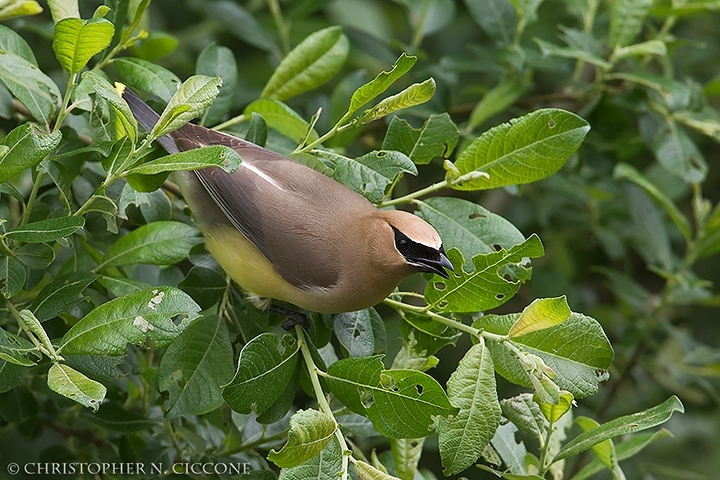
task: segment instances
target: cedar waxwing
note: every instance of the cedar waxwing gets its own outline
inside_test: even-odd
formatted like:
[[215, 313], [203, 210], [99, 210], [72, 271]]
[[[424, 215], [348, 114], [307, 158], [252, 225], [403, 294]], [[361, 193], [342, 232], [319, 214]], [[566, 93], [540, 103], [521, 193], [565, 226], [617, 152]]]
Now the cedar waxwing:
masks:
[[[339, 313], [364, 309], [381, 302], [406, 277], [417, 272], [432, 272], [447, 278], [445, 268], [454, 270], [445, 254], [439, 236], [433, 227], [417, 216], [401, 210], [379, 210], [361, 195], [328, 177], [282, 155], [230, 135], [193, 124], [188, 124], [157, 140], [170, 154], [211, 145], [227, 145], [242, 157], [240, 168], [231, 175], [216, 166], [183, 173], [184, 183], [180, 188], [200, 226], [208, 249], [228, 275], [250, 294], [261, 298], [282, 300], [307, 310], [322, 313]], [[142, 128], [150, 132], [160, 116], [133, 92], [121, 84], [115, 84]]]

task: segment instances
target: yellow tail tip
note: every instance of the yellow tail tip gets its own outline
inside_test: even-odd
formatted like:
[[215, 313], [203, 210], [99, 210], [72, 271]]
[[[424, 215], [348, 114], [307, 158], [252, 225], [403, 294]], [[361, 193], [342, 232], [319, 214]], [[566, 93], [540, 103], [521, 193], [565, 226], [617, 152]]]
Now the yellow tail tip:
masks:
[[115, 88], [119, 95], [122, 96], [126, 87], [127, 86], [119, 82], [115, 82]]

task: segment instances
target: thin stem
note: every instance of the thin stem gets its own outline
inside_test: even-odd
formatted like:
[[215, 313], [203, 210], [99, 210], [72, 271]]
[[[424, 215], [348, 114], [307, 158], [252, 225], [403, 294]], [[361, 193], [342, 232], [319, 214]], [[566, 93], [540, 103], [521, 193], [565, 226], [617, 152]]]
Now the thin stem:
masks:
[[34, 205], [44, 175], [44, 171], [38, 171], [25, 209], [21, 220], [20, 225], [25, 225], [28, 221]]
[[349, 452], [351, 452], [335, 418], [333, 412], [328, 403], [319, 380], [318, 374], [320, 371], [313, 361], [311, 353], [304, 335], [303, 328], [296, 324], [295, 329], [298, 339], [299, 345], [313, 388], [320, 410], [331, 418], [335, 424], [335, 435], [340, 445], [342, 453], [342, 467], [340, 480], [347, 480], [348, 476]]
[[290, 46], [289, 29], [283, 18], [278, 0], [268, 0], [268, 4], [280, 36], [283, 52], [286, 56], [290, 51]]
[[244, 114], [241, 114], [211, 128], [214, 130], [219, 130], [217, 131], [223, 130], [233, 125], [246, 121], [250, 118]]
[[54, 126], [53, 131], [56, 131], [60, 129], [65, 118], [69, 112], [68, 108], [73, 91], [77, 83], [78, 75], [77, 73], [73, 73], [69, 78], [61, 109], [60, 110]]
[[346, 119], [343, 118], [329, 131], [325, 134], [313, 142], [303, 147], [299, 146], [291, 153], [294, 154], [305, 153], [309, 152], [329, 139], [345, 130], [354, 126], [354, 123], [352, 122], [345, 124], [340, 124]]
[[30, 330], [27, 326], [14, 305], [8, 300], [6, 303], [8, 309], [16, 320], [17, 323], [20, 328], [40, 352], [52, 359], [53, 355], [48, 351], [40, 341]]
[[[386, 298], [383, 303], [397, 310], [409, 311], [426, 315], [445, 325], [470, 334], [476, 337], [481, 335], [485, 336], [486, 333], [467, 325], [438, 314], [427, 309], [428, 307], [417, 306]], [[494, 334], [489, 334], [493, 337], [501, 337], [501, 336]]]
[[450, 186], [482, 178], [490, 178], [489, 173], [478, 171], [473, 171], [460, 176], [453, 180], [446, 179], [419, 190], [398, 198], [382, 202], [377, 206], [380, 208], [405, 203], [409, 203], [420, 197], [437, 191]]
[[542, 478], [549, 468], [551, 464], [546, 465], [548, 454], [549, 456], [550, 443], [551, 437], [553, 433], [554, 429], [554, 422], [551, 420], [549, 420], [549, 424], [547, 429], [545, 441], [541, 451], [541, 455], [539, 463], [540, 467], [540, 475]]
[[417, 50], [422, 42], [424, 35], [423, 30], [430, 4], [430, 0], [424, 0], [421, 9], [420, 15], [417, 21], [414, 26], [413, 36], [411, 42], [411, 46], [413, 50]]

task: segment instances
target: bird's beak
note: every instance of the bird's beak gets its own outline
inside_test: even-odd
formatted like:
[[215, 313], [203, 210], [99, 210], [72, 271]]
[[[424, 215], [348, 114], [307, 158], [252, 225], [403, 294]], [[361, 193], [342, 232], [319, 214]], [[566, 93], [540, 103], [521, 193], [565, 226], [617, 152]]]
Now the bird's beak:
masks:
[[418, 263], [422, 271], [430, 273], [435, 273], [445, 278], [449, 278], [449, 276], [445, 269], [449, 269], [450, 271], [454, 271], [454, 267], [443, 251], [439, 253], [439, 260], [424, 259]]

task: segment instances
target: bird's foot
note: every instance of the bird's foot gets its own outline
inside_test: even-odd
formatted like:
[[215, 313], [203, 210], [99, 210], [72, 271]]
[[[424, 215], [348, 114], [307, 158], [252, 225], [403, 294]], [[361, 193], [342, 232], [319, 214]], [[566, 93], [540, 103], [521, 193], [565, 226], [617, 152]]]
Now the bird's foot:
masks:
[[309, 328], [309, 323], [308, 318], [305, 314], [289, 309], [272, 304], [269, 307], [270, 310], [283, 315], [287, 316], [287, 320], [281, 325], [284, 330], [289, 331], [293, 329], [297, 325], [299, 325], [305, 329]]

